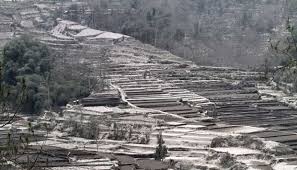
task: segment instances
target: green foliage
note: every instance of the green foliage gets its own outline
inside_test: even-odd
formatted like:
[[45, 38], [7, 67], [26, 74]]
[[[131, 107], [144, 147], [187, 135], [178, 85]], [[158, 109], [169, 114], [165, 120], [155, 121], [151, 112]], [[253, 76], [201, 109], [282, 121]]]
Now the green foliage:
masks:
[[297, 92], [297, 39], [297, 32], [296, 27], [291, 24], [289, 19], [288, 18], [287, 25], [287, 30], [289, 34], [285, 39], [279, 40], [273, 43], [271, 43], [271, 49], [273, 53], [277, 58], [279, 62], [280, 67], [279, 67], [275, 70], [273, 78], [274, 78], [274, 81], [281, 84], [281, 83], [292, 84], [290, 85], [292, 86], [287, 88], [292, 92]]
[[162, 134], [161, 132], [158, 136], [157, 134], [157, 143], [158, 145], [155, 152], [155, 160], [163, 160], [166, 156], [168, 152], [168, 150], [163, 139]]
[[22, 90], [25, 83], [25, 99], [21, 106], [21, 110], [23, 113], [32, 114], [40, 113], [45, 109], [50, 109], [53, 107], [65, 106], [70, 100], [75, 99], [89, 95], [91, 88], [88, 86], [90, 81], [86, 81], [85, 75], [81, 74], [77, 69], [66, 65], [60, 66], [62, 70], [57, 71], [57, 65], [54, 61], [53, 55], [51, 55], [47, 46], [27, 36], [23, 36], [13, 40], [6, 44], [3, 50], [3, 79], [1, 82], [10, 89], [10, 95], [8, 99], [12, 105], [15, 103], [15, 99]]
[[30, 113], [36, 113], [40, 111], [43, 107], [43, 101], [45, 100], [45, 96], [44, 91], [41, 90], [41, 85], [43, 81], [45, 75], [49, 73], [50, 69], [49, 58], [49, 52], [48, 48], [44, 45], [32, 39], [27, 36], [23, 36], [13, 40], [6, 44], [3, 50], [3, 82], [11, 88], [13, 93], [10, 98], [10, 102], [14, 103], [16, 97], [21, 89], [21, 83], [24, 81], [26, 85], [26, 97], [21, 109], [23, 112]]
[[[0, 126], [2, 128], [12, 124], [17, 116], [20, 110], [20, 108], [23, 104], [25, 93], [26, 86], [23, 77], [18, 83], [18, 87], [19, 87], [17, 91], [9, 85], [4, 81], [4, 69], [2, 64], [0, 64], [0, 107], [1, 111], [0, 116], [3, 123]], [[24, 133], [20, 134], [13, 126], [7, 133], [7, 135], [3, 134], [2, 137], [2, 142], [0, 145], [0, 169], [15, 169], [15, 167], [9, 165], [8, 162], [12, 162], [15, 161], [15, 157], [27, 148], [29, 144], [29, 142], [33, 136], [30, 132], [28, 133]], [[2, 63], [4, 59], [3, 52], [4, 51], [0, 51], [0, 59]], [[13, 103], [12, 103], [8, 100], [13, 100]]]
[[[181, 1], [173, 0], [154, 1], [142, 0], [128, 0], [116, 1], [100, 0], [106, 5], [101, 5], [96, 1], [92, 0], [88, 5], [92, 11], [92, 15], [81, 16], [80, 20], [88, 23], [88, 26], [101, 30], [106, 30], [125, 34], [135, 38], [141, 41], [169, 51], [174, 54], [194, 61], [200, 64], [235, 65], [258, 65], [259, 58], [263, 55], [257, 51], [264, 45], [261, 36], [273, 33], [275, 28], [282, 24], [280, 15], [283, 3], [276, 1], [269, 1], [243, 0], [229, 1], [225, 0], [219, 1], [211, 0], [185, 0]], [[231, 14], [228, 11], [233, 8], [236, 12]], [[255, 57], [253, 61], [251, 55]]]
[[[55, 68], [52, 72], [53, 75], [50, 84], [50, 97], [51, 99], [50, 104], [53, 106], [62, 106], [66, 105], [69, 101], [79, 98], [88, 96], [92, 87], [89, 87], [89, 83], [88, 76], [80, 73], [81, 70], [79, 66], [76, 67], [76, 70], [66, 63], [63, 68], [59, 69]], [[96, 84], [95, 80], [91, 79], [91, 84]]]

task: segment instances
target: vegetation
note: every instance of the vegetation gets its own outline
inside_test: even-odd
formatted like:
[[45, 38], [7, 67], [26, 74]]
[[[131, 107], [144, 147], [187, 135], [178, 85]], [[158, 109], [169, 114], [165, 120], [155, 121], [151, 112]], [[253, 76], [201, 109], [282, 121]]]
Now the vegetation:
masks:
[[[10, 165], [7, 164], [7, 162], [12, 161], [14, 161], [17, 154], [19, 154], [27, 148], [29, 143], [30, 137], [32, 137], [32, 133], [24, 134], [16, 134], [19, 132], [16, 132], [14, 128], [9, 129], [6, 134], [2, 134], [2, 142], [5, 142], [0, 145], [0, 167], [6, 169], [12, 168], [13, 169]], [[2, 123], [0, 126], [0, 128], [4, 128], [9, 124], [13, 123], [14, 120], [17, 116], [18, 111], [19, 113], [19, 107], [22, 103], [23, 99], [23, 93], [24, 91], [15, 98], [15, 104], [18, 104], [16, 105], [12, 105], [6, 100], [10, 97], [11, 89], [7, 86], [1, 81], [0, 86], [0, 110], [1, 108], [0, 116], [0, 120]], [[0, 80], [4, 80], [3, 79], [3, 77], [1, 73], [0, 75]], [[28, 131], [31, 132], [31, 130]]]
[[115, 121], [112, 125], [112, 130], [111, 128], [110, 132], [107, 137], [108, 139], [117, 140], [123, 140], [128, 141], [132, 143], [143, 144], [148, 144], [150, 140], [150, 136], [151, 132], [149, 127], [144, 127], [146, 126], [140, 127], [139, 127], [131, 125], [122, 125], [124, 124], [118, 125]]
[[[44, 110], [64, 105], [74, 98], [77, 98], [89, 95], [96, 81], [82, 73], [90, 71], [87, 67], [80, 65], [74, 68], [67, 64], [63, 63], [56, 63], [56, 58], [59, 54], [52, 51], [45, 45], [27, 36], [23, 36], [13, 40], [6, 44], [0, 54], [1, 58], [0, 71], [0, 105], [1, 109], [0, 118], [1, 122], [5, 122], [0, 127], [2, 128], [14, 122], [20, 112], [30, 114], [35, 114], [40, 113]], [[33, 128], [29, 122], [28, 132], [20, 134], [20, 132], [13, 128], [9, 129], [5, 138], [3, 135], [3, 140], [8, 140], [4, 143], [0, 146], [0, 164], [1, 168], [9, 168], [8, 162], [12, 162], [16, 163], [18, 158], [26, 154], [30, 141], [35, 140], [34, 128], [42, 127], [42, 124], [38, 124]], [[32, 169], [38, 156], [32, 160], [28, 160], [25, 165], [27, 169]], [[87, 130], [89, 136], [94, 134], [94, 123]], [[45, 126], [47, 132], [49, 128]]]
[[[142, 0], [127, 0], [123, 1], [113, 0], [102, 0], [98, 1], [92, 0], [87, 0], [88, 7], [75, 5], [69, 8], [69, 14], [65, 18], [72, 20], [79, 21], [93, 28], [115, 32], [123, 33], [134, 37], [143, 42], [151, 44], [160, 48], [168, 50], [176, 55], [190, 59], [200, 64], [235, 65], [238, 63], [244, 66], [259, 64], [263, 53], [263, 48], [262, 40], [266, 41], [266, 36], [274, 32], [274, 29], [281, 25], [283, 21], [282, 15], [283, 1], [246, 1], [238, 0], [234, 1], [228, 0], [217, 1], [213, 0], [182, 0], [156, 0], [152, 1]], [[89, 7], [94, 12], [81, 15], [84, 10]]]
[[158, 136], [157, 134], [157, 143], [158, 145], [155, 152], [155, 160], [162, 160], [167, 156], [168, 150], [165, 144], [165, 141], [163, 139], [162, 134], [161, 132]]
[[26, 93], [25, 100], [22, 106], [21, 111], [28, 113], [36, 113], [40, 111], [44, 107], [44, 103], [41, 101], [44, 101], [46, 97], [46, 91], [44, 87], [40, 86], [44, 81], [46, 77], [50, 71], [50, 65], [49, 50], [43, 45], [33, 40], [26, 36], [18, 39], [13, 40], [7, 44], [5, 46], [3, 50], [3, 82], [13, 90], [9, 101], [14, 103], [16, 97], [20, 91], [20, 84], [24, 81], [26, 85]]
[[280, 65], [273, 72], [273, 79], [276, 83], [281, 84], [285, 84], [289, 85], [286, 88], [292, 92], [297, 92], [297, 31], [295, 27], [291, 24], [289, 20], [287, 22], [287, 26], [288, 36], [285, 38], [276, 41], [271, 43], [271, 50], [274, 55], [276, 65]]
[[[17, 85], [18, 87], [18, 91], [6, 82], [8, 78], [4, 71], [8, 69], [7, 66], [2, 64], [7, 59], [3, 56], [12, 55], [9, 50], [4, 53], [0, 50], [1, 65], [0, 63], [0, 121], [2, 122], [0, 126], [3, 130], [9, 125], [13, 123], [18, 116], [18, 114], [25, 103], [25, 99], [27, 92], [26, 90], [27, 88], [24, 77], [19, 77], [19, 81]], [[35, 138], [34, 131], [29, 123], [28, 133], [21, 133], [14, 128], [7, 128], [6, 134], [3, 133], [2, 137], [2, 141], [0, 147], [0, 169], [16, 169], [12, 165], [7, 162], [15, 162], [18, 156], [24, 154], [25, 150], [29, 147], [29, 142]], [[8, 68], [11, 69], [8, 73], [13, 73], [13, 68]], [[28, 162], [28, 167], [34, 164]], [[11, 102], [13, 98], [13, 103]]]
[[89, 74], [90, 70], [87, 65], [75, 64], [69, 64], [65, 63], [63, 64], [55, 63], [56, 67], [52, 69], [52, 74], [49, 82], [50, 92], [50, 106], [55, 107], [64, 106], [70, 101], [84, 97], [88, 96], [90, 93], [95, 87], [97, 83], [97, 79], [91, 78]]
[[6, 44], [3, 50], [3, 78], [2, 83], [6, 86], [11, 89], [8, 99], [10, 104], [15, 104], [16, 100], [15, 100], [25, 86], [25, 97], [20, 109], [21, 112], [29, 114], [34, 114], [42, 112], [45, 109], [50, 109], [53, 107], [57, 107], [65, 105], [72, 99], [83, 97], [89, 95], [90, 91], [88, 77], [82, 78], [80, 72], [79, 74], [80, 69], [76, 69], [66, 64], [62, 65], [54, 65], [55, 61], [55, 56], [51, 53], [47, 46], [27, 36], [23, 36], [13, 40]]
[[297, 6], [297, 2], [294, 0], [286, 0], [286, 11], [288, 16], [291, 17], [295, 16], [296, 14]]
[[68, 132], [70, 136], [81, 137], [81, 138], [92, 139], [98, 139], [100, 134], [100, 125], [101, 125], [105, 124], [103, 120], [92, 119], [87, 123], [79, 122], [75, 120], [71, 119], [64, 123], [62, 128], [64, 128], [60, 130]]
[[104, 139], [116, 140], [123, 141], [127, 141], [131, 143], [140, 144], [148, 144], [150, 140], [150, 135], [151, 133], [150, 128], [146, 127], [138, 127], [131, 125], [118, 125], [118, 124], [114, 122], [112, 123], [106, 120], [106, 118], [102, 118], [94, 119], [94, 118], [86, 120], [86, 122], [80, 121], [78, 121], [72, 118], [64, 123], [62, 129], [59, 129], [63, 132], [66, 132], [71, 136], [79, 137], [89, 139], [95, 140]]

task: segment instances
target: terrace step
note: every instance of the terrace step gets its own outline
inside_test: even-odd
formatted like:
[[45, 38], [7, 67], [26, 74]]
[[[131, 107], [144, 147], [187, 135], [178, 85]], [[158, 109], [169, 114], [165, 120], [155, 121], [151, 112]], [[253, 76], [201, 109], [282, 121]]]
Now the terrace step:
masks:
[[167, 102], [175, 102], [179, 101], [179, 98], [139, 98], [137, 99], [126, 99], [130, 102], [135, 103], [133, 104], [142, 103], [152, 103]]
[[130, 103], [134, 104], [139, 107], [148, 108], [164, 107], [168, 107], [173, 106], [171, 107], [175, 106], [179, 106], [181, 104], [177, 102], [172, 102], [162, 103], [164, 102], [156, 103], [157, 102], [149, 103], [136, 103], [136, 104], [132, 102]]
[[182, 117], [189, 118], [197, 118], [202, 116], [197, 113], [193, 113], [195, 114], [182, 114]]
[[188, 106], [180, 105], [181, 106], [169, 107], [159, 107], [157, 109], [157, 107], [153, 109], [164, 111], [166, 112], [169, 111], [174, 111], [172, 112], [179, 111], [192, 111], [192, 108]]
[[170, 111], [170, 113], [175, 114], [181, 116], [189, 114], [200, 114], [198, 110], [192, 109], [194, 110], [182, 111]]
[[159, 90], [145, 90], [143, 91], [128, 91], [125, 93], [129, 96], [130, 94], [130, 96], [134, 96], [148, 94], [150, 95], [155, 94], [167, 94], [163, 92], [165, 91]]
[[289, 154], [291, 155], [286, 155], [276, 156], [276, 160], [280, 162], [286, 162], [284, 161], [288, 162], [297, 161], [297, 156], [294, 154]]

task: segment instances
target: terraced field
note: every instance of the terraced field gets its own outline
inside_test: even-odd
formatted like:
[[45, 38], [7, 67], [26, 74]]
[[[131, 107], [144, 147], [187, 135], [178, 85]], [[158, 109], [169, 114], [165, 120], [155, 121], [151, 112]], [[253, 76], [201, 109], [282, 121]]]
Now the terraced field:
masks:
[[[269, 97], [264, 94], [259, 94], [255, 84], [260, 82], [254, 77], [258, 75], [255, 73], [242, 72], [234, 71], [229, 74], [241, 77], [242, 84], [234, 85], [238, 79], [221, 79], [221, 82], [213, 82], [207, 83], [202, 86], [198, 84], [189, 86], [189, 82], [184, 83], [186, 88], [206, 98], [215, 103], [216, 107], [216, 113], [219, 120], [232, 125], [245, 125], [267, 128], [270, 130], [254, 133], [253, 134], [265, 139], [280, 142], [291, 146], [291, 148], [296, 149], [296, 110], [289, 107], [287, 105], [276, 100], [276, 98]], [[221, 73], [215, 69], [205, 72], [206, 75], [212, 75], [216, 77], [222, 77]]]
[[[204, 130], [219, 132], [233, 133], [234, 129], [240, 133], [246, 134], [289, 145], [292, 149], [296, 149], [296, 143], [297, 136], [294, 131], [296, 119], [295, 110], [278, 101], [274, 98], [259, 93], [256, 85], [261, 82], [261, 73], [231, 68], [199, 66], [172, 55], [168, 52], [160, 50], [132, 39], [126, 39], [126, 40], [110, 44], [87, 43], [90, 49], [87, 58], [83, 58], [85, 62], [95, 64], [105, 65], [106, 74], [111, 83], [121, 91], [126, 101], [132, 106], [136, 108], [145, 108], [160, 111], [163, 113], [175, 116], [180, 119], [178, 122], [191, 126], [202, 126]], [[200, 133], [196, 139], [195, 135], [185, 133], [189, 130], [178, 129], [180, 125], [176, 124], [177, 129], [169, 132], [164, 132], [165, 139], [170, 147], [171, 143], [173, 148], [179, 144], [184, 150], [187, 145], [193, 146], [198, 146], [202, 149], [209, 146], [214, 137], [208, 134], [205, 138]], [[96, 57], [100, 52], [99, 48], [110, 48], [110, 57], [103, 63], [99, 63]], [[65, 44], [62, 40], [56, 40], [48, 44], [57, 50], [62, 49]], [[67, 49], [72, 52], [77, 51], [77, 46], [85, 47], [86, 43], [77, 43], [69, 46], [67, 42]], [[153, 147], [138, 145], [124, 145], [130, 148], [138, 148], [153, 150]], [[238, 130], [242, 125], [258, 127], [256, 131], [250, 130]], [[287, 160], [295, 160], [295, 155], [291, 155]], [[181, 159], [173, 155], [171, 156], [177, 160]], [[73, 55], [73, 59], [80, 57]], [[172, 120], [165, 120], [165, 122], [171, 122]], [[186, 140], [186, 144], [181, 141]]]
[[[216, 117], [218, 121], [233, 125], [243, 125], [267, 128], [270, 130], [254, 133], [252, 134], [266, 139], [284, 143], [296, 150], [296, 110], [289, 107], [273, 98], [264, 98], [265, 94], [259, 94], [255, 84], [261, 83], [260, 79], [261, 73], [252, 72], [230, 68], [201, 67], [190, 65], [185, 68], [178, 68], [185, 63], [180, 62], [168, 64], [161, 64], [156, 61], [155, 62], [159, 64], [143, 64], [139, 67], [127, 65], [119, 70], [126, 70], [119, 75], [120, 79], [115, 81], [126, 93], [129, 101], [137, 106], [147, 108], [152, 108], [178, 115], [191, 120], [198, 120], [206, 114]], [[143, 73], [148, 70], [151, 73], [152, 77], [143, 80]], [[129, 79], [123, 77], [128, 74]], [[210, 110], [211, 107], [215, 107]]]
[[[137, 166], [134, 161], [138, 160], [138, 164], [145, 165], [150, 163], [148, 159], [139, 160], [139, 158], [152, 158], [156, 145], [156, 137], [162, 130], [165, 143], [170, 151], [166, 161], [189, 161], [198, 168], [207, 168], [222, 169], [221, 165], [214, 163], [207, 159], [210, 153], [229, 153], [245, 164], [255, 168], [270, 169], [272, 160], [288, 162], [286, 163], [296, 165], [296, 156], [294, 152], [283, 153], [268, 160], [263, 159], [267, 153], [262, 150], [256, 150], [246, 146], [220, 148], [216, 147], [210, 147], [215, 138], [240, 135], [257, 136], [266, 140], [278, 142], [288, 145], [293, 149], [297, 151], [297, 136], [296, 131], [297, 123], [296, 110], [279, 101], [268, 94], [260, 93], [257, 84], [261, 83], [261, 73], [232, 68], [199, 66], [191, 62], [175, 56], [170, 53], [139, 42], [131, 37], [118, 34], [91, 29], [74, 22], [62, 20], [57, 20], [58, 25], [48, 32], [41, 29], [34, 29], [28, 32], [24, 29], [19, 29], [15, 35], [7, 25], [14, 23], [13, 19], [1, 14], [0, 19], [0, 38], [7, 41], [13, 37], [25, 33], [29, 33], [56, 51], [66, 54], [60, 60], [64, 62], [75, 63], [84, 63], [93, 67], [93, 76], [99, 77], [103, 69], [111, 86], [119, 91], [123, 100], [133, 109], [145, 109], [149, 117], [127, 113], [118, 115], [116, 120], [123, 121], [120, 123], [131, 122], [146, 123], [153, 127], [149, 144], [135, 144], [125, 141], [102, 140], [100, 144], [102, 148], [99, 155], [95, 154], [96, 148], [94, 141], [88, 141], [86, 146], [69, 144], [69, 139], [61, 139], [51, 138], [49, 146], [38, 161], [41, 167], [45, 167], [53, 169], [57, 168], [78, 166], [86, 168], [92, 166], [102, 169], [111, 169], [117, 167], [133, 166], [137, 169], [145, 169], [145, 166]], [[18, 9], [21, 20], [29, 21], [37, 18], [49, 10], [41, 10], [37, 5], [26, 9]], [[68, 163], [67, 152], [73, 152], [73, 157], [85, 162]], [[102, 49], [108, 49], [109, 54], [106, 58], [102, 59]], [[96, 112], [85, 109], [88, 114], [102, 114], [103, 110]], [[154, 162], [158, 168], [165, 169], [159, 162]], [[59, 159], [54, 156], [48, 156], [53, 152], [59, 155]], [[75, 143], [79, 143], [78, 139], [72, 139]], [[5, 128], [1, 134], [8, 133]], [[118, 155], [130, 156], [123, 158]], [[107, 154], [112, 152], [117, 156]], [[56, 144], [62, 148], [55, 148]], [[15, 9], [12, 5], [8, 7]], [[128, 159], [127, 164], [123, 163]]]

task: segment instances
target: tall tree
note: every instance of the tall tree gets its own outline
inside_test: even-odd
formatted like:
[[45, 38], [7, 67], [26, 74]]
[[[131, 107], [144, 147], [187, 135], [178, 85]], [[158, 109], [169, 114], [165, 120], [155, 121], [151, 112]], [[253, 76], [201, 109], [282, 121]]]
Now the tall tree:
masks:
[[162, 160], [167, 156], [168, 150], [165, 144], [165, 140], [164, 142], [161, 131], [158, 136], [157, 134], [157, 145], [158, 143], [155, 153], [155, 160]]

